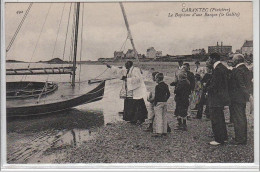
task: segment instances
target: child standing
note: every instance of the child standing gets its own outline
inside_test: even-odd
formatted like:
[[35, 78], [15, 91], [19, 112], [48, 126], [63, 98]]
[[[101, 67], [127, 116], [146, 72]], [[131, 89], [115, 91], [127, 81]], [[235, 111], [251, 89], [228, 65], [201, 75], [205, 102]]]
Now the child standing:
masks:
[[155, 76], [160, 72], [153, 72], [152, 75], [152, 79], [154, 83], [153, 86], [154, 84], [152, 91], [153, 92], [150, 92], [148, 97], [147, 100], [149, 103], [147, 109], [148, 107], [148, 117], [146, 121], [148, 123], [148, 127], [143, 131], [149, 132], [153, 132], [153, 123], [155, 115], [154, 110], [154, 105], [155, 89], [155, 83], [156, 81]]
[[169, 99], [170, 95], [169, 87], [168, 86], [163, 80], [164, 78], [163, 73], [157, 73], [155, 77], [157, 83], [158, 83], [155, 88], [154, 107], [155, 114], [155, 118], [154, 120], [155, 126], [153, 132], [156, 133], [152, 136], [155, 137], [159, 137], [167, 134], [167, 119], [166, 115], [167, 109], [167, 100]]
[[183, 72], [179, 73], [179, 81], [176, 87], [174, 92], [175, 94], [175, 99], [176, 105], [175, 114], [177, 117], [178, 125], [176, 129], [174, 130], [181, 130], [186, 131], [187, 129], [187, 123], [186, 125], [187, 118], [187, 114], [189, 103], [190, 87], [190, 83], [187, 78], [187, 74], [185, 71], [181, 71]]

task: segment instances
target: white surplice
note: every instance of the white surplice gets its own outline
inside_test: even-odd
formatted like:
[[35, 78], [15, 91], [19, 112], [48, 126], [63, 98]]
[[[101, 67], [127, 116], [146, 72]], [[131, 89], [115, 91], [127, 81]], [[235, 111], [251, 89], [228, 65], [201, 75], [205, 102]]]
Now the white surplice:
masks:
[[127, 73], [127, 69], [124, 67], [121, 69], [117, 67], [112, 66], [111, 71], [112, 69], [112, 72], [117, 74], [119, 78], [122, 78], [122, 76], [127, 76], [127, 90], [129, 91], [133, 91], [133, 99], [146, 99], [147, 95], [147, 91], [141, 72], [141, 70], [137, 67], [132, 66], [130, 69], [128, 75]]

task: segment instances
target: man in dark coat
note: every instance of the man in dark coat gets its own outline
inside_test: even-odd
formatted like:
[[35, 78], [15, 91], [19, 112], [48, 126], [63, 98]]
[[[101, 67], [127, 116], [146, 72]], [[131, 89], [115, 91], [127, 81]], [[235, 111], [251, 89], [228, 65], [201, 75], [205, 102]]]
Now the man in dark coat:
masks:
[[190, 84], [190, 88], [191, 92], [194, 90], [195, 86], [195, 79], [194, 74], [190, 71], [190, 67], [189, 63], [184, 63], [183, 65], [183, 69], [186, 71], [187, 75], [187, 79], [189, 80]]
[[203, 91], [200, 101], [198, 105], [198, 110], [197, 114], [195, 118], [198, 119], [202, 119], [203, 109], [204, 105], [206, 105], [206, 111], [205, 109], [206, 117], [209, 118], [209, 111], [207, 101], [208, 103], [207, 98], [207, 87], [206, 87], [211, 79], [212, 75], [211, 70], [210, 68], [207, 68], [207, 72], [202, 79], [201, 82], [203, 85]]
[[228, 139], [226, 126], [224, 114], [223, 109], [224, 111], [224, 106], [228, 106], [230, 104], [230, 100], [228, 90], [228, 70], [220, 61], [220, 56], [218, 53], [214, 53], [210, 55], [208, 62], [213, 65], [213, 72], [212, 77], [210, 81], [210, 83], [207, 89], [208, 89], [208, 100], [210, 115], [211, 122], [212, 124], [212, 128], [214, 135], [215, 141], [211, 141], [209, 145], [219, 145], [224, 143]]
[[250, 93], [249, 88], [250, 90], [251, 83], [250, 85], [252, 78], [250, 77], [251, 75], [249, 69], [245, 66], [244, 61], [244, 56], [240, 54], [236, 54], [233, 58], [233, 65], [234, 69], [232, 71], [230, 82], [230, 95], [231, 101], [230, 112], [233, 119], [235, 134], [235, 139], [230, 143], [235, 145], [242, 144], [246, 144], [247, 142], [247, 122], [245, 110], [246, 108], [246, 102], [249, 101]]
[[[190, 71], [190, 67], [189, 63], [184, 63], [183, 65], [183, 69], [185, 70], [187, 74], [187, 78], [190, 83], [190, 92], [191, 90], [190, 94], [191, 93], [194, 91], [195, 85], [195, 78], [194, 74]], [[189, 100], [189, 105], [187, 115], [187, 119], [189, 120], [191, 116], [191, 106], [190, 108], [191, 100], [191, 96], [188, 97], [190, 97]]]

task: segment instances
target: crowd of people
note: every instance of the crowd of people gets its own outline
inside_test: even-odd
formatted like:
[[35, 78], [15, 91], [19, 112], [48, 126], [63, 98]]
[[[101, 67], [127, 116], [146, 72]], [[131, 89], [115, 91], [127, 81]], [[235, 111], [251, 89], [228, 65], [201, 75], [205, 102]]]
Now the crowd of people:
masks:
[[[208, 144], [217, 146], [226, 143], [228, 139], [224, 111], [224, 107], [228, 106], [230, 111], [230, 121], [234, 126], [235, 136], [230, 143], [236, 145], [245, 145], [247, 142], [247, 130], [246, 103], [250, 100], [252, 103], [253, 87], [253, 73], [252, 68], [247, 68], [244, 56], [241, 54], [235, 54], [232, 59], [228, 62], [226, 67], [221, 61], [221, 56], [217, 53], [212, 53], [206, 63], [206, 67], [200, 67], [200, 61], [195, 61], [196, 67], [194, 72], [190, 71], [190, 63], [185, 63], [181, 60], [178, 62], [179, 66], [175, 72], [173, 81], [170, 85], [174, 87], [174, 99], [176, 104], [174, 114], [177, 119], [177, 127], [173, 130], [180, 131], [187, 131], [187, 120], [191, 119], [192, 112], [196, 113], [195, 119], [202, 119], [204, 105], [206, 105], [205, 113], [207, 121], [211, 121], [212, 131], [214, 140]], [[124, 99], [124, 103], [123, 120], [139, 125], [145, 122], [148, 124], [145, 130], [153, 133], [152, 137], [161, 137], [172, 131], [167, 120], [167, 102], [171, 94], [169, 87], [164, 81], [164, 74], [156, 71], [152, 73], [154, 88], [147, 96], [146, 87], [142, 76], [142, 72], [139, 68], [134, 66], [132, 61], [127, 61], [124, 68], [115, 67], [108, 65], [106, 66], [114, 72], [120, 75], [124, 83], [119, 96]], [[144, 98], [149, 102], [146, 106]]]

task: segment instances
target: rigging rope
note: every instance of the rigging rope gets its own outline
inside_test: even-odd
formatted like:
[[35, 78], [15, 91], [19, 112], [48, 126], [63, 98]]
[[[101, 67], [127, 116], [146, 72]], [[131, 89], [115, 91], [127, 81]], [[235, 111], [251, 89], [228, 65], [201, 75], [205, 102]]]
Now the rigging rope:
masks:
[[68, 27], [70, 22], [70, 18], [71, 12], [72, 3], [71, 2], [70, 7], [69, 14], [67, 27], [66, 32], [65, 42], [63, 51], [63, 55], [62, 60], [64, 60], [65, 52], [67, 40], [68, 31]]
[[[71, 59], [68, 61], [72, 62], [73, 60], [73, 52], [75, 51], [74, 48], [74, 42], [75, 44], [74, 40], [75, 36], [74, 38], [75, 34], [74, 35], [75, 32], [76, 18], [77, 9], [76, 11], [77, 7], [75, 2], [74, 6], [74, 10], [73, 21], [72, 29], [71, 42], [70, 55], [69, 59]], [[72, 74], [71, 76], [70, 74], [70, 82], [71, 80]]]
[[15, 39], [19, 32], [28, 14], [33, 4], [34, 3], [30, 3], [29, 6], [26, 11], [19, 25], [18, 26], [16, 31], [15, 32], [15, 33], [12, 38], [8, 46], [7, 47], [6, 52], [8, 52], [12, 46], [15, 40]]
[[[39, 35], [35, 46], [29, 62], [28, 68], [30, 68], [31, 62], [32, 59], [36, 51], [40, 38], [44, 27], [47, 20], [47, 18], [49, 14], [50, 10], [52, 6], [52, 2], [49, 6], [48, 11], [45, 17], [43, 25], [42, 24], [41, 30]], [[23, 80], [24, 77], [24, 81], [26, 79], [27, 75], [23, 75], [21, 79], [22, 82]]]
[[83, 45], [82, 47], [83, 41], [83, 29], [84, 21], [83, 23], [84, 19], [83, 21], [84, 15], [84, 2], [83, 4], [82, 15], [82, 19], [81, 34], [81, 40], [80, 55], [80, 62], [79, 77], [79, 83], [80, 81], [81, 72], [81, 68], [82, 54], [82, 49]]
[[54, 54], [56, 47], [59, 34], [61, 22], [63, 17], [64, 7], [65, 7], [65, 3], [64, 3], [61, 15], [59, 24], [57, 33], [55, 43], [52, 54], [52, 60], [54, 58]]
[[74, 35], [75, 29], [75, 23], [76, 9], [76, 4], [74, 4], [74, 11], [73, 20], [72, 29], [71, 42], [70, 53], [69, 60], [71, 63], [73, 55], [74, 41], [74, 37], [75, 33]]
[[96, 77], [92, 79], [96, 79], [105, 73], [109, 68], [106, 68], [103, 72]]
[[[66, 30], [66, 34], [64, 46], [63, 51], [62, 59], [64, 62], [66, 47], [68, 34], [68, 30], [70, 21], [71, 11], [72, 3], [70, 3], [70, 7], [68, 19], [67, 24]], [[60, 78], [61, 80], [61, 76], [60, 74]], [[62, 66], [63, 68], [63, 63]]]
[[51, 3], [48, 9], [48, 11], [44, 20], [44, 22], [41, 28], [40, 34], [39, 35], [35, 46], [31, 57], [29, 62], [28, 69], [30, 66], [30, 64], [33, 57], [36, 51], [40, 38], [42, 34], [42, 32], [46, 22], [49, 15], [50, 10], [52, 6], [52, 3]]
[[[54, 57], [54, 53], [56, 49], [57, 42], [59, 34], [61, 22], [63, 17], [64, 7], [65, 7], [65, 3], [64, 2], [61, 15], [59, 24], [57, 33], [54, 46], [52, 54], [51, 58], [52, 56], [52, 60]], [[61, 75], [60, 76], [61, 78]]]
[[125, 49], [126, 43], [128, 39], [128, 35], [126, 38], [126, 39], [120, 49], [120, 51], [121, 51], [123, 47], [123, 52]]

